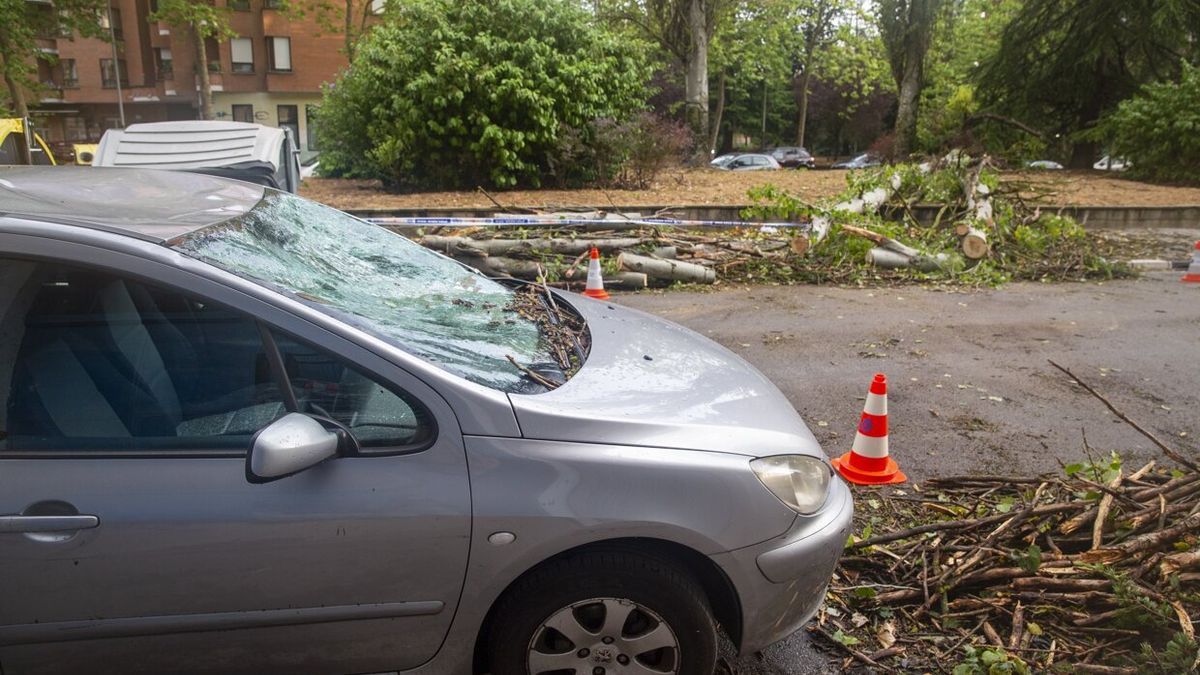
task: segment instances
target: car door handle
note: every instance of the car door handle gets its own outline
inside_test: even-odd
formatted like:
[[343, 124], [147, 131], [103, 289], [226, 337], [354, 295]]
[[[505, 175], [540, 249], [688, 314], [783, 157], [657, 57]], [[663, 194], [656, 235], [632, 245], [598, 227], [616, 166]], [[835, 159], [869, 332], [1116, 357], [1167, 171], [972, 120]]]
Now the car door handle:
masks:
[[99, 527], [99, 518], [94, 515], [5, 515], [0, 517], [0, 534], [7, 533], [41, 533], [66, 532]]

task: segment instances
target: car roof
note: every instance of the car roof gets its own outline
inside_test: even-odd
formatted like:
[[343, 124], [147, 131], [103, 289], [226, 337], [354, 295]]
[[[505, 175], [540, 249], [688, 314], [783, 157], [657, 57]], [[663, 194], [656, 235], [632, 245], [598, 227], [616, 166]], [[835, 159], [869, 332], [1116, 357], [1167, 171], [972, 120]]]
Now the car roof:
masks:
[[188, 172], [135, 169], [96, 168], [81, 166], [47, 167], [12, 166], [0, 168], [0, 216], [15, 216], [108, 231], [160, 243], [224, 221], [250, 211], [261, 199], [266, 189], [262, 186]]

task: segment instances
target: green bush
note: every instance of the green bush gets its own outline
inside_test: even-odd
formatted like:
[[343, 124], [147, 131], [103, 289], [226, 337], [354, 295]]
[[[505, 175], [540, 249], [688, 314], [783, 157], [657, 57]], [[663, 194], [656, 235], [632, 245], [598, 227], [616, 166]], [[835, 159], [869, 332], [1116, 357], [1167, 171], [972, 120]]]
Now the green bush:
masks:
[[[456, 0], [410, 0], [388, 15], [360, 44], [350, 68], [325, 93], [318, 133], [324, 148], [321, 166], [335, 175], [381, 178], [391, 188], [453, 188], [491, 186], [539, 185], [547, 175], [563, 129], [586, 129], [593, 120], [607, 118], [622, 122], [644, 106], [649, 69], [642, 46], [605, 29], [571, 0], [492, 0], [488, 2], [460, 2]], [[586, 133], [575, 139], [585, 147], [592, 141]]]
[[1110, 156], [1128, 159], [1131, 164], [1129, 173], [1134, 176], [1162, 180], [1200, 182], [1200, 68], [1183, 63], [1180, 81], [1155, 83], [1145, 86], [1141, 93], [1122, 102], [1090, 135], [1109, 146]]

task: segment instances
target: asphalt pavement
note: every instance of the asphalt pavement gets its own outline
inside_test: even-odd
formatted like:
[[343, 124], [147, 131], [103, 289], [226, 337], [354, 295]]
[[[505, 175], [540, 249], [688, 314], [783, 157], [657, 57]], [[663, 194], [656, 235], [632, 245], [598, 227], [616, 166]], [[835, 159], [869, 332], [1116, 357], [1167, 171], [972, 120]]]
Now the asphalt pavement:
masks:
[[[1117, 408], [1182, 453], [1200, 459], [1200, 284], [1181, 284], [1178, 273], [1156, 272], [1139, 279], [1096, 283], [1015, 283], [994, 289], [953, 291], [908, 287], [863, 289], [809, 286], [752, 286], [693, 292], [668, 291], [614, 296], [616, 302], [676, 321], [730, 348], [770, 377], [802, 415], [829, 455], [848, 451], [873, 373], [885, 372], [889, 383], [889, 426], [892, 455], [917, 483], [929, 477], [970, 474], [1032, 475], [1059, 471], [1064, 464], [1118, 452], [1129, 465], [1160, 456], [1153, 444], [1106, 409], [1104, 405], [1047, 362], [1053, 359], [1106, 396]], [[834, 672], [802, 632], [762, 653], [729, 659], [730, 669], [740, 674], [800, 674]]]

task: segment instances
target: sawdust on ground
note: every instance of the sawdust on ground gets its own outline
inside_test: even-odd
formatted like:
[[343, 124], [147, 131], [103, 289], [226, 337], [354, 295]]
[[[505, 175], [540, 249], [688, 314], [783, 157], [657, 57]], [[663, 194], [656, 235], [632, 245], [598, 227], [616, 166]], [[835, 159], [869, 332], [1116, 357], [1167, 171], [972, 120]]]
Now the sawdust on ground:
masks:
[[[752, 187], [771, 183], [807, 201], [836, 195], [846, 188], [846, 172], [839, 170], [756, 172], [729, 172], [706, 169], [674, 169], [663, 173], [650, 188], [642, 190], [606, 190], [598, 189], [493, 191], [492, 196], [505, 207], [557, 208], [626, 206], [743, 205], [750, 202], [746, 192]], [[1036, 201], [1052, 205], [1121, 206], [1171, 206], [1200, 205], [1200, 187], [1178, 187], [1141, 182], [1095, 171], [1037, 171], [1005, 173], [1004, 181]], [[427, 208], [495, 209], [495, 205], [482, 191], [460, 191], [395, 194], [384, 191], [378, 181], [315, 178], [304, 181], [301, 195], [343, 210]]]

